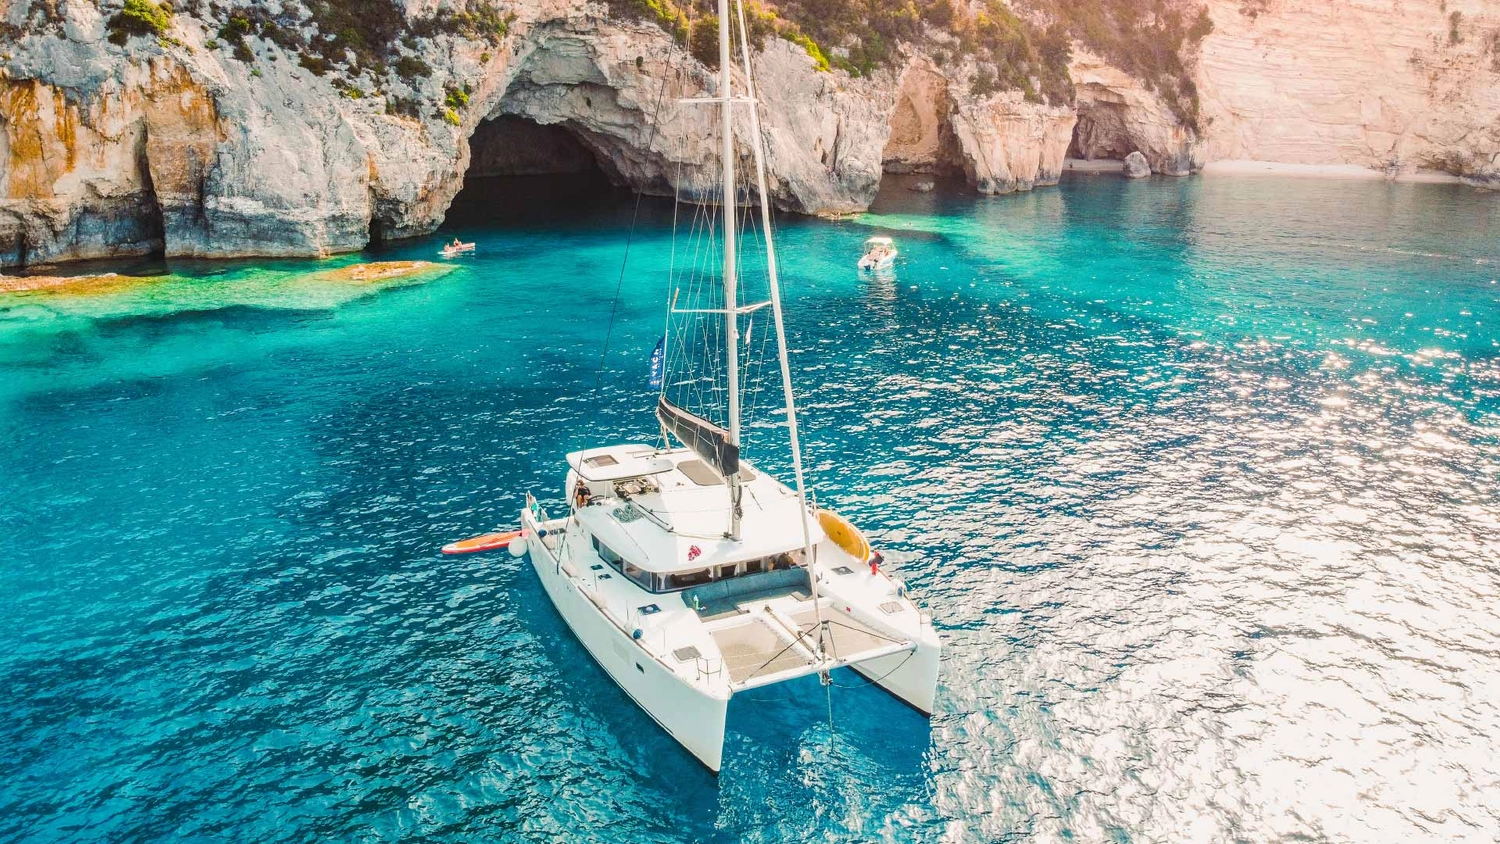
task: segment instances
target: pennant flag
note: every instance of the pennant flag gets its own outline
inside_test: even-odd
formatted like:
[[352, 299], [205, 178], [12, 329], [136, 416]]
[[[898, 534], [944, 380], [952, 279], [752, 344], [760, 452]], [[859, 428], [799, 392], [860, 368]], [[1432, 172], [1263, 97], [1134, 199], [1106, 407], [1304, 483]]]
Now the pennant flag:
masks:
[[660, 389], [663, 383], [664, 367], [664, 351], [665, 335], [656, 345], [650, 357], [648, 384], [649, 389]]

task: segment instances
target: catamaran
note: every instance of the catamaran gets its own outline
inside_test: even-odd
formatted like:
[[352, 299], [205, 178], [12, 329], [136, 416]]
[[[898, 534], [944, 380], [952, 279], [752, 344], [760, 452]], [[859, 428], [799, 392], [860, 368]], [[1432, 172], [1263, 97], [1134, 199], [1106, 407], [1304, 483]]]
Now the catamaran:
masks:
[[[510, 546], [514, 554], [527, 554], [547, 594], [585, 648], [619, 686], [670, 735], [716, 774], [721, 769], [728, 702], [738, 693], [811, 675], [830, 683], [832, 670], [847, 666], [926, 715], [933, 711], [942, 645], [932, 625], [853, 523], [812, 503], [804, 472], [785, 336], [766, 179], [765, 155], [754, 90], [742, 0], [731, 19], [729, 0], [719, 0], [719, 22], [738, 21], [741, 65], [731, 61], [731, 23], [720, 26], [717, 96], [696, 101], [718, 104], [722, 139], [722, 191], [709, 212], [713, 239], [722, 240], [722, 257], [699, 289], [712, 291], [712, 306], [692, 307], [676, 293], [669, 297], [667, 345], [674, 319], [697, 321], [676, 335], [671, 377], [656, 377], [663, 346], [653, 357], [653, 383], [662, 387], [655, 411], [662, 438], [659, 444], [617, 444], [566, 454], [566, 516], [551, 518], [531, 493], [521, 517], [522, 542]], [[754, 318], [769, 311], [774, 328], [784, 416], [770, 428], [787, 432], [794, 483], [791, 487], [743, 459], [741, 346], [749, 347]], [[741, 256], [734, 127], [737, 112], [749, 128], [744, 141], [752, 153], [767, 292], [765, 301], [741, 302], [739, 261]], [[687, 353], [700, 346], [712, 347], [699, 357]], [[735, 70], [743, 87], [736, 97]]]

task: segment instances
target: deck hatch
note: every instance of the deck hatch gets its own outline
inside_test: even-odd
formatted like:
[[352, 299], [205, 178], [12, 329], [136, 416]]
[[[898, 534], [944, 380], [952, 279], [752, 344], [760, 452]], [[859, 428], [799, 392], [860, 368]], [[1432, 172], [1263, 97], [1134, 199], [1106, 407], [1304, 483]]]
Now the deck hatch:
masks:
[[701, 657], [701, 653], [696, 646], [691, 645], [682, 648], [674, 649], [673, 654], [674, 658], [680, 662], [686, 662], [695, 660]]
[[901, 603], [894, 601], [888, 601], [879, 605], [879, 609], [886, 614], [893, 615], [902, 612], [904, 608]]
[[841, 565], [833, 569], [833, 573], [840, 575], [848, 575], [853, 574], [853, 570], [846, 566]]
[[658, 605], [654, 603], [638, 607], [637, 610], [638, 614], [645, 616], [657, 614], [662, 610]]

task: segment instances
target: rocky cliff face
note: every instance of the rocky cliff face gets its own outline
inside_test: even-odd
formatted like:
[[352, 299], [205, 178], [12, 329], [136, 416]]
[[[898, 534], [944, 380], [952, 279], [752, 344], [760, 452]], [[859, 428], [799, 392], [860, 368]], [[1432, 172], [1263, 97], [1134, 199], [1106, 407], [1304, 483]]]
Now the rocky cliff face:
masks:
[[[320, 35], [302, 0], [188, 2], [162, 34], [110, 39], [116, 0], [0, 0], [0, 267], [163, 251], [169, 256], [321, 255], [430, 231], [440, 224], [478, 150], [477, 174], [580, 166], [587, 153], [614, 179], [658, 194], [705, 195], [716, 177], [717, 110], [690, 99], [714, 93], [717, 79], [657, 25], [609, 15], [607, 7], [578, 0], [524, 0], [509, 7], [515, 15], [483, 36], [431, 26], [409, 28], [398, 54], [426, 70], [380, 81], [363, 66], [330, 73], [264, 31], [250, 31], [232, 51], [220, 27], [239, 10], [295, 23], [304, 41]], [[773, 199], [779, 207], [802, 213], [841, 213], [866, 208], [886, 171], [956, 171], [983, 193], [1023, 190], [1057, 181], [1065, 154], [1119, 158], [1139, 150], [1157, 173], [1185, 174], [1221, 158], [1354, 164], [1394, 171], [1433, 168], [1496, 184], [1500, 142], [1500, 0], [1448, 0], [1446, 12], [1406, 0], [1211, 0], [1213, 28], [1193, 66], [1204, 109], [1197, 129], [1183, 124], [1149, 86], [1075, 45], [1072, 67], [1076, 106], [1038, 104], [1013, 91], [978, 94], [976, 67], [908, 50], [897, 64], [862, 78], [820, 70], [804, 48], [771, 36], [755, 57]], [[431, 21], [455, 0], [405, 0], [407, 22]], [[518, 158], [503, 147], [544, 144], [560, 132], [570, 139], [542, 157]]]
[[1184, 126], [1157, 95], [1133, 77], [1085, 50], [1076, 50], [1070, 70], [1075, 84], [1079, 123], [1070, 154], [1085, 158], [1121, 158], [1133, 151], [1143, 152], [1154, 172], [1180, 175], [1198, 171], [1209, 161], [1242, 160], [1313, 165], [1353, 165], [1395, 177], [1429, 172], [1447, 174], [1484, 186], [1500, 186], [1500, 4], [1490, 0], [1413, 2], [1402, 0], [1208, 0], [1213, 29], [1200, 46], [1193, 77], [1203, 105], [1198, 127]]
[[[31, 5], [13, 2], [2, 14], [12, 28], [33, 24], [7, 47], [0, 99], [0, 264], [7, 266], [163, 250], [169, 256], [317, 255], [362, 248], [371, 239], [425, 234], [440, 224], [470, 165], [472, 137], [491, 138], [496, 121], [522, 119], [568, 132], [616, 180], [662, 194], [704, 195], [716, 177], [718, 114], [708, 105], [686, 101], [714, 93], [717, 79], [653, 23], [610, 19], [601, 7], [557, 0], [520, 3], [502, 38], [474, 39], [452, 34], [428, 34], [410, 48], [433, 72], [375, 96], [358, 90], [359, 82], [318, 75], [270, 39], [246, 38], [247, 61], [214, 44], [214, 22], [179, 13], [168, 36], [109, 43], [105, 12], [88, 0], [57, 0], [51, 22], [37, 28]], [[770, 39], [755, 58], [759, 86], [766, 92], [762, 114], [773, 200], [784, 209], [805, 213], [848, 213], [866, 208], [879, 186], [900, 70], [861, 79], [817, 70], [807, 51], [783, 39]], [[981, 190], [998, 193], [1056, 180], [1070, 127], [1070, 113], [1011, 101], [954, 94], [959, 164]], [[391, 113], [389, 102], [441, 103], [464, 90], [458, 106]], [[480, 169], [542, 166], [535, 162], [496, 163], [492, 148]], [[412, 2], [406, 12], [413, 17], [434, 12], [435, 3]]]
[[1160, 97], [1140, 81], [1086, 50], [1076, 50], [1069, 70], [1074, 82], [1078, 122], [1069, 151], [1072, 156], [1088, 159], [1124, 159], [1135, 151], [1143, 154], [1153, 172], [1170, 175], [1186, 175], [1201, 169], [1204, 163], [1204, 145], [1194, 129], [1183, 124]]
[[1492, 0], [1340, 0], [1213, 0], [1209, 6], [1215, 29], [1203, 43], [1197, 74], [1206, 120], [1207, 159], [1245, 159], [1307, 164], [1352, 164], [1398, 175], [1424, 169], [1456, 174], [1476, 183], [1500, 184], [1500, 5]]
[[979, 97], [967, 94], [960, 80], [972, 75], [972, 69], [961, 69], [950, 77], [929, 58], [918, 54], [909, 61], [900, 76], [883, 154], [884, 171], [900, 173], [963, 173], [969, 183], [982, 193], [1005, 193], [1058, 182], [1076, 117], [1072, 109], [1028, 103], [1018, 91]]

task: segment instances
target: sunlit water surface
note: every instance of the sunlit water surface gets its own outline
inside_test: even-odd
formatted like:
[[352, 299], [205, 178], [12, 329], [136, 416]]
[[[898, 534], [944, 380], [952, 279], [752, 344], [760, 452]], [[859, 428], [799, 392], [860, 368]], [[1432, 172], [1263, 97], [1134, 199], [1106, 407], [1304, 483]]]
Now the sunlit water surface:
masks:
[[[1500, 216], [1495, 196], [1460, 187], [1229, 177], [1145, 182], [1083, 176], [1030, 194], [988, 199], [887, 193], [871, 214], [847, 222], [783, 221], [790, 331], [812, 472], [821, 499], [863, 524], [932, 614], [947, 643], [938, 711], [930, 722], [847, 673], [832, 690], [833, 730], [815, 678], [735, 698], [722, 776], [715, 780], [638, 712], [569, 635], [526, 565], [507, 556], [441, 557], [439, 544], [513, 521], [526, 490], [556, 497], [567, 449], [654, 435], [644, 361], [660, 330], [671, 207], [647, 203], [624, 280], [601, 391], [594, 390], [631, 213], [628, 197], [542, 206], [480, 197], [442, 235], [478, 240], [479, 254], [438, 281], [369, 291], [300, 282], [312, 263], [174, 265], [175, 276], [76, 296], [0, 297], [0, 807], [0, 840], [997, 841], [1487, 841], [1500, 839]], [[860, 278], [850, 267], [870, 233], [893, 233], [905, 254], [892, 278]], [[376, 256], [431, 257], [438, 237]], [[780, 471], [785, 449], [767, 444], [755, 456]]]

